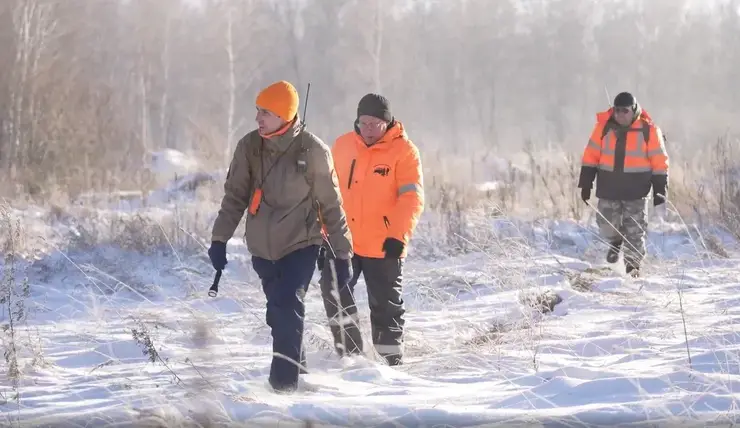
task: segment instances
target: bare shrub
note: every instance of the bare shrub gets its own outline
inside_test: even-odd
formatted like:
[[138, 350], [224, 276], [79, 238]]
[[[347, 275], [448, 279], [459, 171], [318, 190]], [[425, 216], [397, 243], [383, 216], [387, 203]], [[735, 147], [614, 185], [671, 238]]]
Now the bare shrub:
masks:
[[2, 224], [2, 239], [3, 249], [2, 279], [0, 283], [0, 327], [2, 335], [2, 344], [3, 356], [6, 366], [5, 376], [9, 379], [14, 394], [13, 398], [20, 407], [20, 392], [22, 372], [20, 362], [24, 354], [24, 348], [33, 349], [20, 341], [20, 333], [26, 327], [29, 311], [26, 302], [30, 297], [30, 287], [27, 277], [20, 277], [23, 273], [22, 260], [18, 258], [17, 247], [21, 246], [23, 232], [18, 219], [14, 219], [5, 208], [0, 207], [0, 224]]
[[712, 187], [717, 192], [716, 199], [716, 205], [721, 223], [736, 237], [740, 239], [740, 161], [738, 157], [740, 153], [740, 140], [726, 135], [717, 139], [712, 150], [714, 154], [711, 165], [711, 169], [714, 173]]
[[107, 245], [144, 254], [149, 254], [175, 251], [176, 252], [194, 253], [202, 251], [205, 244], [209, 225], [205, 214], [196, 206], [183, 210], [177, 206], [170, 212], [150, 212], [146, 211], [131, 213], [90, 209], [76, 209], [67, 238], [70, 246], [79, 249], [88, 249]]
[[562, 303], [562, 297], [556, 293], [555, 293], [550, 290], [542, 292], [531, 291], [519, 294], [519, 303], [524, 306], [532, 309], [541, 314], [545, 314], [553, 312], [558, 304]]

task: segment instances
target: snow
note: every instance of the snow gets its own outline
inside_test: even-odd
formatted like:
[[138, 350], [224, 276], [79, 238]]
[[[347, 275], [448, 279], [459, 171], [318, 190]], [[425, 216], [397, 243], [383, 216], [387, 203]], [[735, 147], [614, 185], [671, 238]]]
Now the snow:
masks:
[[486, 181], [475, 186], [476, 189], [481, 192], [490, 192], [499, 190], [505, 187], [507, 185], [500, 181]]
[[178, 150], [168, 148], [157, 151], [151, 153], [149, 164], [144, 166], [153, 173], [158, 182], [162, 184], [181, 176], [191, 174], [200, 171], [201, 167], [200, 163], [196, 157], [187, 154]]
[[[366, 358], [339, 359], [334, 355], [316, 280], [308, 292], [306, 337], [310, 374], [303, 376], [301, 391], [292, 395], [274, 395], [265, 384], [271, 355], [270, 333], [265, 321], [263, 296], [244, 243], [235, 237], [229, 244], [229, 261], [216, 298], [206, 296], [214, 274], [201, 242], [179, 245], [172, 235], [142, 243], [145, 235], [100, 237], [114, 228], [109, 216], [153, 218], [150, 234], [178, 230], [167, 226], [168, 219], [197, 210], [214, 213], [218, 206], [187, 197], [125, 206], [104, 204], [83, 220], [71, 206], [68, 213], [52, 215], [41, 209], [10, 210], [10, 217], [20, 219], [33, 251], [25, 251], [11, 282], [7, 263], [3, 283], [19, 283], [25, 275], [30, 286], [27, 321], [15, 326], [20, 355], [20, 383], [14, 388], [6, 368], [0, 369], [0, 424], [99, 425], [118, 423], [140, 426], [224, 426], [231, 424], [259, 426], [341, 426], [569, 426], [635, 424], [729, 424], [736, 421], [740, 383], [740, 285], [737, 243], [720, 230], [699, 230], [688, 224], [655, 221], [649, 226], [649, 258], [642, 279], [626, 278], [622, 269], [602, 262], [605, 247], [597, 242], [593, 220], [582, 222], [553, 220], [530, 222], [499, 218], [486, 220], [490, 241], [473, 250], [446, 255], [423, 247], [435, 237], [419, 237], [406, 265], [404, 296], [407, 307], [406, 365], [388, 368], [372, 351]], [[361, 280], [356, 290], [367, 350], [371, 350], [366, 288]], [[559, 302], [551, 313], [530, 302], [544, 295]], [[728, 251], [725, 257], [711, 252], [710, 240]], [[150, 339], [157, 354], [144, 354], [144, 338]], [[8, 322], [7, 302], [0, 311], [0, 325]], [[0, 334], [4, 351], [10, 345], [7, 336]], [[433, 213], [426, 213], [423, 222], [433, 222]], [[209, 227], [211, 218], [199, 219]]]

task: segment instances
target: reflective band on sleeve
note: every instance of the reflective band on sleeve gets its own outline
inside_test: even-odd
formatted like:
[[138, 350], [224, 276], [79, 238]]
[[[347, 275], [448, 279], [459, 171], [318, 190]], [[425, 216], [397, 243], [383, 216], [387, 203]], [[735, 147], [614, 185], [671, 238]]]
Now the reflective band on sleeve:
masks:
[[625, 167], [624, 170], [625, 173], [631, 173], [646, 172], [650, 172], [652, 171], [652, 167], [648, 166], [644, 166], [640, 167]]
[[648, 156], [665, 155], [667, 155], [666, 154], [665, 150], [661, 147], [660, 148], [652, 150], [647, 153]]
[[373, 344], [377, 352], [382, 355], [396, 355], [401, 354], [402, 350], [402, 345], [393, 345], [377, 344]]
[[419, 185], [415, 183], [410, 183], [412, 184], [405, 184], [399, 187], [398, 194], [399, 196], [405, 193], [414, 191], [417, 192], [419, 191], [420, 187]]

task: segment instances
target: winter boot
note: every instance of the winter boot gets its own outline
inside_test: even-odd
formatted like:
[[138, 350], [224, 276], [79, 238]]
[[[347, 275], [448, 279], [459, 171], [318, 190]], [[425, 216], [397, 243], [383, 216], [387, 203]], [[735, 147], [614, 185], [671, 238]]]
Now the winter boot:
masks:
[[622, 240], [620, 239], [610, 243], [606, 258], [607, 262], [612, 263], [616, 263], [619, 257], [619, 253], [622, 245]]
[[396, 366], [403, 365], [403, 360], [401, 356], [402, 355], [386, 355], [388, 356], [384, 356], [384, 357], [386, 361], [389, 366]]
[[634, 278], [639, 277], [640, 275], [640, 270], [639, 266], [636, 265], [631, 263], [627, 263], [626, 266], [626, 273], [630, 276]]

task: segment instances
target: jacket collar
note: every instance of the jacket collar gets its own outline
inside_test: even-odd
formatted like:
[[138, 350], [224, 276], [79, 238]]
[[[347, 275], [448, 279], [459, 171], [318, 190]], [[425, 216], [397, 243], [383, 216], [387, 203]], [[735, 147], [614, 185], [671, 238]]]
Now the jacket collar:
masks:
[[357, 123], [355, 123], [356, 138], [363, 146], [370, 147], [374, 147], [383, 145], [391, 143], [397, 139], [408, 139], [408, 137], [402, 122], [394, 120], [389, 126], [385, 134], [375, 143], [371, 146], [367, 146], [362, 138], [357, 127]]
[[297, 116], [292, 123], [287, 124], [284, 129], [270, 135], [261, 137], [266, 141], [264, 146], [265, 150], [277, 152], [283, 152], [287, 150], [295, 139], [303, 131], [304, 126], [300, 119]]

